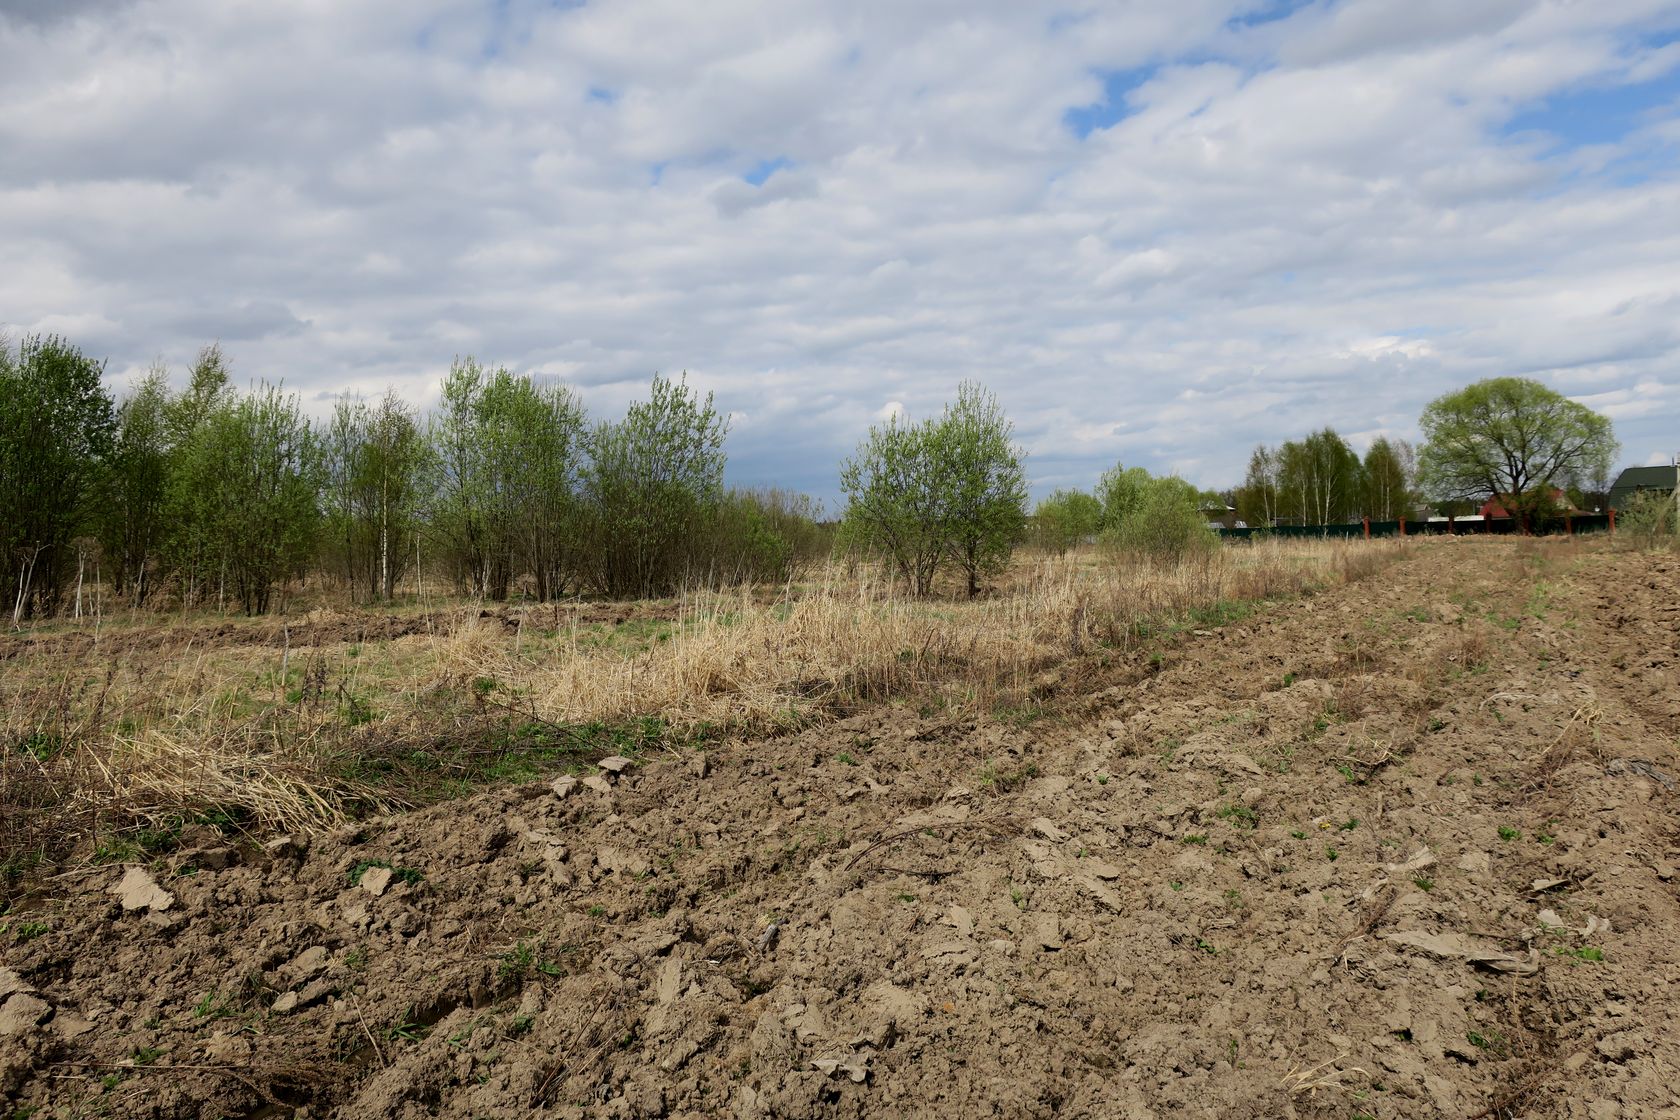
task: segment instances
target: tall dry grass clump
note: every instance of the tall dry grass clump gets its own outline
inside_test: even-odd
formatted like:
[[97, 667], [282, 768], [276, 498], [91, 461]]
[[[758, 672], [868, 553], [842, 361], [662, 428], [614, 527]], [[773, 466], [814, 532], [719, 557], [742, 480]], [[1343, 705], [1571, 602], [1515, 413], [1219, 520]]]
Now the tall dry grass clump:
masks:
[[524, 711], [558, 723], [612, 721], [653, 714], [680, 728], [707, 727], [759, 732], [862, 702], [901, 696], [937, 695], [943, 703], [976, 711], [1021, 703], [1039, 674], [1072, 656], [1098, 649], [1123, 655], [1185, 619], [1220, 621], [1222, 608], [1300, 594], [1310, 588], [1364, 577], [1398, 552], [1393, 544], [1262, 542], [1255, 545], [1187, 556], [1173, 564], [1108, 554], [1036, 558], [1018, 564], [1010, 583], [989, 599], [913, 599], [878, 571], [848, 574], [836, 566], [801, 591], [767, 601], [746, 590], [734, 595], [695, 594], [682, 599], [669, 638], [634, 651], [606, 652], [561, 638], [558, 648], [534, 643], [522, 652], [507, 642], [503, 627], [474, 618], [439, 645], [437, 666], [447, 679], [489, 681], [520, 696]]
[[613, 728], [638, 720], [664, 735], [755, 734], [824, 719], [859, 704], [903, 697], [959, 713], [980, 713], [1036, 701], [1045, 675], [1077, 656], [1113, 659], [1168, 639], [1174, 630], [1238, 618], [1254, 604], [1365, 576], [1399, 552], [1393, 544], [1274, 541], [1192, 553], [1173, 563], [1101, 551], [1020, 559], [990, 598], [911, 598], [880, 571], [835, 565], [803, 585], [688, 594], [671, 601], [626, 607], [616, 620], [543, 608], [492, 615], [471, 605], [421, 632], [385, 641], [359, 641], [354, 627], [306, 649], [218, 626], [166, 637], [141, 630], [14, 637], [0, 691], [0, 872], [89, 835], [136, 821], [171, 824], [207, 807], [246, 827], [301, 829], [464, 789], [480, 777], [529, 774], [508, 764], [509, 753], [532, 750], [550, 761], [619, 742]]

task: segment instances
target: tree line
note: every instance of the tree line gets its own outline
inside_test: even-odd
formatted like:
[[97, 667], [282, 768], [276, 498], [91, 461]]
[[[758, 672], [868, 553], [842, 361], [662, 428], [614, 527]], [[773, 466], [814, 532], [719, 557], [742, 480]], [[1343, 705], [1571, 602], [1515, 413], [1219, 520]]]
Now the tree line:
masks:
[[1374, 521], [1393, 521], [1412, 514], [1418, 504], [1416, 452], [1406, 440], [1374, 439], [1362, 460], [1333, 428], [1326, 427], [1299, 440], [1286, 441], [1275, 448], [1260, 444], [1252, 452], [1244, 480], [1231, 496], [1238, 517], [1250, 526], [1342, 524], [1368, 518]]
[[148, 371], [119, 403], [102, 386], [103, 366], [61, 338], [31, 336], [0, 346], [0, 587], [14, 620], [80, 606], [80, 587], [96, 576], [131, 605], [168, 602], [266, 612], [289, 581], [314, 570], [338, 575], [361, 600], [389, 600], [405, 575], [421, 567], [462, 593], [503, 600], [516, 590], [542, 601], [583, 592], [615, 597], [666, 595], [688, 584], [783, 580], [828, 549], [818, 505], [806, 496], [773, 490], [732, 492], [723, 485], [727, 419], [681, 378], [654, 377], [647, 399], [634, 402], [620, 421], [592, 422], [574, 391], [462, 357], [443, 378], [441, 407], [426, 417], [392, 392], [374, 402], [341, 395], [325, 423], [311, 422], [296, 394], [263, 382], [239, 392], [219, 346], [202, 349], [178, 392], [161, 366]]
[[129, 603], [270, 610], [275, 594], [312, 571], [336, 574], [363, 601], [390, 600], [406, 574], [445, 579], [457, 592], [497, 600], [518, 593], [543, 601], [584, 593], [621, 598], [666, 596], [688, 585], [785, 581], [838, 545], [881, 558], [915, 595], [930, 594], [942, 573], [954, 570], [968, 596], [977, 596], [1026, 540], [1055, 553], [1098, 538], [1127, 553], [1170, 559], [1217, 544], [1209, 524], [1234, 512], [1252, 527], [1393, 520], [1412, 513], [1423, 495], [1465, 503], [1495, 495], [1527, 526], [1546, 511], [1559, 487], [1586, 502], [1585, 486], [1602, 488], [1617, 447], [1607, 419], [1529, 379], [1493, 378], [1436, 399], [1423, 414], [1424, 448], [1379, 437], [1362, 458], [1331, 428], [1253, 452], [1243, 484], [1221, 494], [1117, 464], [1089, 491], [1058, 489], [1029, 512], [1024, 454], [995, 395], [967, 381], [940, 415], [915, 423], [897, 415], [871, 429], [839, 473], [846, 504], [836, 538], [814, 499], [782, 490], [733, 491], [723, 485], [728, 420], [681, 378], [653, 377], [649, 393], [616, 421], [592, 421], [574, 390], [459, 357], [442, 380], [440, 406], [426, 417], [391, 391], [375, 402], [341, 395], [326, 422], [311, 422], [295, 394], [264, 382], [238, 392], [219, 346], [203, 348], [177, 392], [165, 367], [153, 367], [119, 403], [102, 388], [103, 366], [60, 337], [27, 336], [15, 345], [0, 337], [0, 591], [14, 621], [80, 604], [89, 574]]

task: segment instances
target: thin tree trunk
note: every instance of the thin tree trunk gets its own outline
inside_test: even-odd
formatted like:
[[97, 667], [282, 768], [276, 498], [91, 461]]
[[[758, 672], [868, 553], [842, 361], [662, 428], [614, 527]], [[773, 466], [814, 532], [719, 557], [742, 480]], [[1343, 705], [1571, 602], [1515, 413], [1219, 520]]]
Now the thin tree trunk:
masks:
[[384, 600], [389, 601], [393, 594], [391, 571], [389, 537], [389, 492], [388, 478], [382, 474], [381, 483], [380, 540], [380, 568], [381, 584]]

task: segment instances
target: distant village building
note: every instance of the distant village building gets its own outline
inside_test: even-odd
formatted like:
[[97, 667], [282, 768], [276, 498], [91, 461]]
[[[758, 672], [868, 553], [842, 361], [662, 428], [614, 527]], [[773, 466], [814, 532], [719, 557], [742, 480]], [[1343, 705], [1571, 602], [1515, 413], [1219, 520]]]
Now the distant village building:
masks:
[[1201, 504], [1200, 511], [1206, 520], [1210, 529], [1218, 530], [1223, 529], [1246, 528], [1246, 523], [1238, 519], [1236, 508], [1222, 501], [1209, 501]]
[[1638, 493], [1651, 492], [1671, 497], [1677, 485], [1677, 473], [1680, 467], [1672, 465], [1628, 468], [1622, 471], [1609, 492], [1608, 499], [1608, 508], [1625, 511]]
[[[1512, 514], [1503, 506], [1504, 497], [1496, 495], [1483, 504], [1478, 512], [1484, 518], [1490, 520], [1511, 518]], [[1559, 513], [1572, 512], [1585, 512], [1572, 509], [1569, 501], [1563, 490], [1554, 487], [1551, 492], [1551, 508]]]

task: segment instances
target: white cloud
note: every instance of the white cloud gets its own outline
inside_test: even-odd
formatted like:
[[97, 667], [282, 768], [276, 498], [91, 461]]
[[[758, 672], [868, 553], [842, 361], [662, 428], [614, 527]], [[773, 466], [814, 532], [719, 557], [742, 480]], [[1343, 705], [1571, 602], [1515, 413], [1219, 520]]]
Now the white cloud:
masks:
[[[1611, 410], [1631, 461], [1674, 443], [1679, 399], [1680, 111], [1671, 100], [1586, 143], [1503, 129], [1546, 98], [1663, 79], [1674, 70], [1675, 0], [1318, 3], [1250, 28], [1239, 0], [1157, 0], [1076, 8], [1001, 0], [928, 4], [641, 0], [578, 6], [372, 0], [257, 6], [206, 0], [138, 0], [125, 4], [0, 8], [0, 309], [10, 330], [60, 329], [110, 361], [114, 379], [221, 337], [241, 376], [281, 378], [308, 397], [393, 384], [422, 401], [457, 352], [568, 378], [600, 415], [622, 408], [654, 371], [683, 371], [734, 414], [731, 477], [834, 491], [837, 462], [888, 409], [929, 416], [969, 377], [991, 385], [1016, 421], [1036, 486], [1085, 485], [1114, 460], [1185, 471], [1207, 486], [1236, 480], [1251, 447], [1331, 423], [1350, 435], [1410, 435], [1426, 401], [1477, 376], [1532, 375]], [[1063, 114], [1104, 101], [1104, 74], [1129, 73], [1122, 118], [1081, 140]]]

